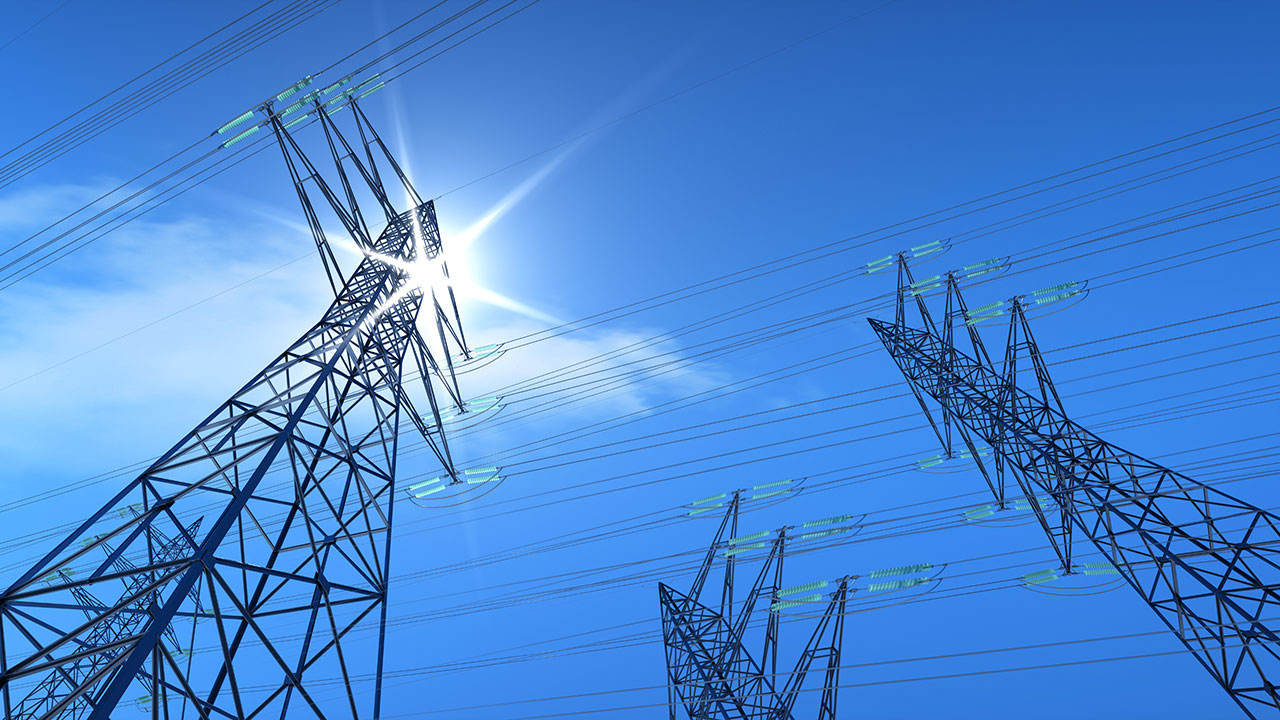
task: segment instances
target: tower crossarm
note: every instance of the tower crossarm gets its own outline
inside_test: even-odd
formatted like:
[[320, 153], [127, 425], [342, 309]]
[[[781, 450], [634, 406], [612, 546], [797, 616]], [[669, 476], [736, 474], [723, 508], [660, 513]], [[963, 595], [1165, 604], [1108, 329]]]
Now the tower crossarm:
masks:
[[1066, 510], [1072, 524], [1083, 532], [1247, 714], [1263, 707], [1280, 709], [1280, 699], [1269, 677], [1280, 677], [1277, 633], [1270, 627], [1280, 607], [1280, 517], [1099, 438], [1041, 399], [1009, 384], [994, 368], [948, 346], [935, 333], [872, 319], [868, 320], [911, 386], [938, 403], [946, 402], [949, 417], [992, 446], [995, 453]]

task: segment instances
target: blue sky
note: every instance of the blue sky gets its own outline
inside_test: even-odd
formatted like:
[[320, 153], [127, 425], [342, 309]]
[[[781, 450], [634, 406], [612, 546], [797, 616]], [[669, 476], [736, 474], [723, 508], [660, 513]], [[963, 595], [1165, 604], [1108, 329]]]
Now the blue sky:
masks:
[[[498, 342], [904, 220], [1273, 107], [1275, 6], [1266, 3], [764, 2], [544, 2], [399, 79], [365, 106], [438, 209], [446, 245], [490, 217], [455, 262], [471, 281], [525, 305], [523, 313], [464, 296], [462, 311], [472, 343]], [[509, 463], [787, 406], [864, 391], [877, 402], [698, 439], [521, 474], [459, 511], [404, 506], [398, 543], [389, 667], [407, 672], [387, 684], [386, 716], [624, 689], [628, 692], [438, 714], [450, 718], [526, 717], [664, 702], [655, 574], [624, 583], [626, 564], [693, 551], [709, 542], [713, 524], [695, 520], [428, 578], [417, 574], [593, 525], [658, 513], [721, 490], [869, 464], [885, 476], [808, 493], [744, 519], [753, 530], [843, 512], [887, 519], [931, 509], [953, 520], [982, 487], [977, 473], [922, 474], [896, 458], [937, 452], [893, 365], [881, 350], [677, 412], [652, 414], [657, 405], [874, 340], [861, 315], [697, 363], [704, 341], [878, 297], [891, 290], [890, 277], [864, 276], [819, 289], [820, 279], [909, 246], [947, 237], [962, 239], [929, 273], [1001, 255], [1027, 259], [1017, 271], [969, 291], [974, 304], [1069, 280], [1095, 279], [1085, 301], [1033, 322], [1070, 412], [1110, 440], [1209, 480], [1242, 474], [1222, 458], [1241, 457], [1256, 477], [1227, 487], [1263, 508], [1275, 505], [1269, 437], [1220, 445], [1271, 432], [1270, 353], [1278, 350], [1271, 307], [1101, 343], [1094, 341], [1273, 301], [1274, 244], [1216, 257], [1215, 244], [1276, 226], [1267, 210], [1121, 248], [1130, 235], [1039, 258], [1045, 245], [1275, 175], [1268, 127], [895, 238], [872, 237], [865, 247], [513, 350], [462, 381], [470, 397], [654, 336], [662, 339], [605, 367], [649, 369], [642, 380], [584, 404], [560, 387], [512, 397], [508, 418], [550, 397], [561, 404], [531, 421], [491, 422], [455, 442], [462, 456]], [[11, 500], [158, 455], [316, 319], [329, 293], [278, 153], [265, 152], [0, 294], [0, 488]], [[963, 590], [1053, 565], [1052, 553], [1032, 525], [964, 527], [850, 543], [798, 557], [787, 571], [797, 582], [911, 562], [934, 562], [954, 596], [850, 615], [844, 648], [854, 664], [1160, 631], [1157, 619], [1126, 587], [1096, 595], [1056, 596], [1021, 589]], [[845, 670], [844, 708], [881, 717], [1121, 716], [1181, 718], [1231, 716], [1233, 706], [1169, 635], [1153, 635]], [[419, 11], [413, 2], [346, 0], [0, 190], [0, 245], [8, 247], [203, 136], [262, 97], [356, 49]], [[251, 3], [72, 2], [0, 52], [13, 78], [0, 128], [6, 149], [252, 7]], [[44, 547], [23, 537], [82, 516], [113, 492], [107, 479], [1, 515], [5, 574]], [[991, 234], [981, 227], [1180, 162], [1255, 140], [1255, 153]], [[410, 670], [482, 655], [568, 648], [647, 630], [651, 641], [435, 675]], [[710, 467], [770, 455], [767, 443], [840, 428], [857, 442], [718, 471]], [[506, 449], [637, 410], [652, 413], [633, 425], [539, 451]], [[678, 327], [798, 287], [814, 291], [715, 327], [681, 335]], [[1152, 657], [908, 683], [904, 679], [1151, 653]], [[606, 566], [607, 587], [579, 594], [560, 573]], [[49, 10], [34, 4], [0, 10], [4, 28], [23, 28]], [[1141, 263], [1181, 253], [1204, 261], [1142, 277]], [[435, 472], [421, 453], [403, 458], [405, 475]], [[802, 621], [786, 628], [792, 654], [809, 631]], [[1182, 404], [1155, 423], [1121, 419]], [[602, 713], [607, 717], [652, 717], [653, 707]], [[509, 592], [520, 602], [464, 613]], [[658, 376], [652, 364], [673, 360], [679, 372]], [[1155, 343], [1212, 326], [1215, 334]], [[972, 559], [1026, 550], [1006, 561]], [[687, 572], [662, 577], [679, 588]]]

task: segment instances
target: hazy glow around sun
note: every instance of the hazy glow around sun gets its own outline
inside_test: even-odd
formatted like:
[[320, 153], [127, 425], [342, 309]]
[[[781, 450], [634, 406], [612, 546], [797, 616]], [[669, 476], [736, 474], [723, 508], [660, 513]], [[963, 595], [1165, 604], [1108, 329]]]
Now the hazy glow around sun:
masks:
[[[444, 269], [446, 261], [443, 255], [428, 259], [420, 227], [415, 227], [414, 240], [416, 247], [412, 261], [361, 248], [353, 242], [344, 239], [339, 247], [407, 272], [405, 284], [377, 310], [373, 317], [379, 316], [388, 308], [411, 292], [418, 291], [428, 294], [434, 293], [436, 298], [443, 302], [451, 288], [459, 300], [471, 300], [487, 304], [550, 324], [558, 324], [556, 318], [533, 307], [478, 284], [470, 278], [465, 246], [449, 254], [448, 263], [449, 277], [445, 276]], [[468, 236], [473, 242], [480, 233], [473, 233]]]
[[[537, 187], [558, 167], [581, 146], [582, 142], [575, 142], [555, 156], [504, 196], [501, 200], [460, 233], [444, 239], [444, 250], [439, 258], [427, 259], [421, 229], [415, 226], [415, 260], [405, 260], [366, 250], [347, 238], [345, 233], [335, 233], [329, 237], [343, 238], [337, 245], [343, 249], [403, 270], [407, 273], [405, 285], [377, 311], [377, 315], [415, 290], [434, 294], [439, 301], [445, 302], [451, 288], [459, 301], [469, 300], [489, 305], [552, 325], [561, 323], [558, 319], [545, 312], [477, 283], [469, 265], [475, 258], [474, 246], [486, 230]], [[414, 176], [405, 128], [406, 122], [403, 110], [393, 92], [392, 129], [402, 170], [409, 179]], [[411, 207], [416, 203], [405, 188], [404, 207]], [[443, 273], [447, 262], [448, 277]]]

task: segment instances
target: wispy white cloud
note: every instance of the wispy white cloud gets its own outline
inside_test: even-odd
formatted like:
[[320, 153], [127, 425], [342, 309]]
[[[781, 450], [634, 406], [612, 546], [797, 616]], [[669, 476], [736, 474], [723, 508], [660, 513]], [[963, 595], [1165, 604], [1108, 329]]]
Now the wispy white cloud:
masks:
[[[162, 221], [135, 221], [49, 271], [0, 292], [0, 386], [41, 373], [0, 392], [0, 452], [20, 479], [24, 470], [48, 476], [99, 470], [159, 453], [315, 320], [329, 298], [318, 263], [299, 262], [112, 343], [113, 339], [287, 262], [311, 246], [309, 238], [266, 226], [186, 217]], [[33, 207], [53, 208], [83, 190], [55, 186], [44, 193], [23, 193]], [[46, 372], [40, 372], [106, 342], [102, 348]], [[17, 201], [10, 195], [0, 205]]]
[[[465, 398], [502, 395], [503, 410], [477, 426], [486, 430], [456, 440], [461, 456], [473, 456], [502, 451], [513, 444], [535, 440], [595, 421], [632, 413], [642, 414], [661, 403], [729, 382], [728, 372], [716, 364], [691, 364], [677, 341], [650, 330], [593, 328], [565, 335], [553, 335], [523, 347], [514, 347], [490, 363], [477, 362], [478, 369], [458, 376]], [[520, 321], [474, 333], [473, 346], [521, 337], [542, 328]], [[538, 413], [533, 419], [506, 422], [530, 412]], [[517, 391], [501, 391], [516, 385]]]
[[33, 187], [7, 192], [0, 196], [0, 237], [6, 247], [26, 238], [18, 234], [23, 231], [34, 232], [104, 194], [114, 186], [107, 181], [88, 183]]

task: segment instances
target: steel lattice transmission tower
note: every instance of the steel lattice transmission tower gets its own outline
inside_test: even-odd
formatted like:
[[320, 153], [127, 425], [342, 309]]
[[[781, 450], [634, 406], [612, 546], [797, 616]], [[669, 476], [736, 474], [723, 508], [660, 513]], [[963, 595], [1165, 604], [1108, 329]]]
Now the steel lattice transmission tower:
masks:
[[[996, 369], [976, 329], [1003, 301], [969, 311], [953, 274], [929, 286], [913, 280], [904, 256], [900, 256], [895, 322], [868, 320], [909, 383], [949, 455], [952, 427], [959, 433], [999, 502], [1003, 503], [1006, 470], [1015, 477], [1068, 574], [1075, 569], [1071, 555], [1073, 533], [1081, 533], [1109, 561], [1246, 714], [1280, 707], [1280, 699], [1270, 677], [1280, 677], [1279, 637], [1270, 626], [1280, 605], [1280, 517], [1101, 439], [1068, 418], [1031, 332], [1021, 297], [1009, 300], [1009, 323], [1003, 367]], [[925, 291], [945, 284], [946, 304], [940, 329], [923, 302]], [[1018, 387], [1019, 355], [1028, 360], [1035, 385], [1031, 393]], [[912, 296], [922, 325], [910, 328], [905, 322], [907, 298]], [[974, 449], [975, 439], [992, 447], [993, 473]], [[953, 329], [967, 328], [972, 354], [959, 351]], [[1046, 512], [1033, 498], [1046, 494], [1053, 499]], [[941, 408], [941, 428], [932, 416], [931, 406]]]
[[[136, 566], [125, 557], [117, 554], [109, 543], [101, 543], [99, 547], [112, 561], [113, 569], [128, 581], [126, 593], [139, 597], [126, 612], [118, 613], [99, 619], [97, 613], [106, 605], [87, 588], [73, 584], [73, 572], [69, 569], [62, 569], [45, 578], [44, 582], [62, 581], [80, 604], [83, 613], [95, 624], [84, 640], [87, 645], [96, 646], [108, 645], [135, 632], [147, 617], [146, 612], [150, 598], [143, 590], [149, 579], [147, 575], [137, 572]], [[53, 709], [81, 682], [95, 675], [110, 658], [110, 654], [88, 654], [69, 666], [50, 671], [34, 690], [30, 692], [15, 711], [13, 717], [38, 717]], [[180, 556], [184, 546], [182, 538], [168, 538], [154, 525], [147, 529], [157, 550], [155, 562], [164, 564]], [[171, 652], [183, 646], [171, 625], [164, 633]], [[63, 714], [80, 718], [90, 707], [85, 703], [73, 703]], [[197, 520], [187, 527], [187, 534], [197, 534], [201, 520]], [[149, 678], [142, 678], [143, 685], [151, 691]], [[134, 516], [138, 514], [135, 507], [129, 508]]]
[[[216, 718], [272, 717], [367, 718], [379, 716], [399, 427], [410, 422], [420, 430], [449, 475], [456, 477], [441, 428], [433, 381], [458, 398], [449, 358], [459, 345], [466, 354], [455, 303], [438, 301], [429, 277], [446, 276], [433, 204], [420, 198], [356, 102], [372, 90], [343, 81], [282, 108], [278, 107], [311, 83], [308, 78], [219, 130], [260, 120], [223, 144], [228, 146], [261, 129], [275, 132], [336, 296], [320, 320], [0, 594], [0, 688], [6, 719], [116, 717], [121, 700], [147, 705], [153, 717]], [[364, 257], [344, 278], [311, 198], [317, 193]], [[317, 119], [324, 132], [336, 182], [326, 180], [289, 131], [305, 118]], [[405, 355], [418, 359], [431, 413], [420, 418], [405, 393]], [[348, 109], [355, 135], [350, 141], [329, 116]], [[423, 309], [438, 339], [430, 349], [416, 326]], [[384, 174], [398, 187], [394, 193], [382, 183]], [[434, 359], [443, 350], [443, 368]]]
[[[793, 708], [806, 677], [816, 659], [827, 661], [817, 720], [835, 720], [846, 601], [851, 592], [849, 576], [840, 579], [794, 668], [778, 670], [779, 627], [782, 611], [819, 602], [823, 595], [811, 592], [829, 584], [827, 580], [788, 588], [782, 587], [782, 569], [788, 529], [783, 527], [772, 539], [760, 541], [772, 532], [736, 537], [740, 494], [736, 492], [688, 594], [659, 583], [659, 595], [668, 672], [669, 718], [676, 720], [682, 706], [690, 720], [794, 720]], [[769, 553], [735, 620], [734, 569], [737, 555], [744, 551], [767, 548]], [[770, 598], [761, 658], [759, 663], [747, 648], [745, 637], [760, 598]], [[700, 599], [718, 553], [725, 555], [724, 583], [716, 609]]]

